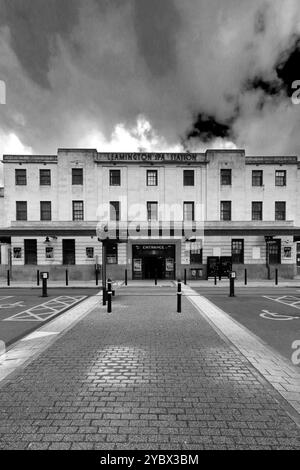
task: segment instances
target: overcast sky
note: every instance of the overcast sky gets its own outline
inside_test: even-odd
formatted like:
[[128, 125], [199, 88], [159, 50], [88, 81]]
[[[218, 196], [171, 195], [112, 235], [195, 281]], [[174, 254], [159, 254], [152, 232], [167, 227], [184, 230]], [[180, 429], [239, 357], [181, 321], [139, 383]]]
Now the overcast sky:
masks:
[[114, 151], [128, 151], [145, 150], [151, 151], [178, 150], [202, 151], [209, 147], [244, 148], [248, 154], [300, 154], [300, 106], [291, 102], [291, 80], [300, 80], [299, 54], [300, 22], [300, 0], [0, 0], [0, 79], [6, 83], [6, 104], [0, 104], [0, 153], [56, 153], [58, 147], [86, 147]]

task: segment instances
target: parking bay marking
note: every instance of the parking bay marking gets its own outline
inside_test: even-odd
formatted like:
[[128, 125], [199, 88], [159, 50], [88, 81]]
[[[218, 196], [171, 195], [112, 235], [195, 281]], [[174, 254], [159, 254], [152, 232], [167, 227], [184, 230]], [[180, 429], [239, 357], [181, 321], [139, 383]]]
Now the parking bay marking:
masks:
[[37, 305], [26, 310], [18, 313], [10, 317], [4, 319], [1, 321], [39, 321], [43, 322], [56, 315], [66, 309], [66, 308], [76, 304], [87, 297], [85, 296], [61, 296], [49, 301], [42, 304]]
[[293, 296], [289, 295], [284, 295], [286, 296], [261, 296], [263, 297], [269, 299], [267, 300], [272, 300], [279, 303], [293, 307], [297, 309], [300, 309], [300, 298], [298, 297]]
[[260, 317], [270, 320], [284, 321], [289, 320], [299, 319], [299, 317], [297, 317], [286, 315], [268, 311], [269, 310], [262, 310], [262, 312], [260, 315]]

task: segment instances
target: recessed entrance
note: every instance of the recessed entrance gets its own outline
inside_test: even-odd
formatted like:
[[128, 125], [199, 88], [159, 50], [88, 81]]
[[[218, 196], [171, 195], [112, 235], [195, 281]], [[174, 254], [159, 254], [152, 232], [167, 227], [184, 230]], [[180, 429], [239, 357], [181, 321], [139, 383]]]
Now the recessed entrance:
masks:
[[143, 245], [133, 245], [132, 249], [133, 251], [133, 279], [156, 279], [174, 279], [175, 275], [175, 245], [147, 244]]

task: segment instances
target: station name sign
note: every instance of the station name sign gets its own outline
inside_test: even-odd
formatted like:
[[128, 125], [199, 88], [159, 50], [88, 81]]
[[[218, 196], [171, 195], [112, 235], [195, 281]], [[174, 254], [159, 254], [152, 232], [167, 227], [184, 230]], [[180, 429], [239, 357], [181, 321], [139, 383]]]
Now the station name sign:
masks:
[[96, 157], [96, 161], [100, 162], [105, 160], [106, 161], [129, 162], [187, 162], [195, 162], [200, 161], [204, 162], [204, 155], [199, 154], [181, 153], [99, 153]]

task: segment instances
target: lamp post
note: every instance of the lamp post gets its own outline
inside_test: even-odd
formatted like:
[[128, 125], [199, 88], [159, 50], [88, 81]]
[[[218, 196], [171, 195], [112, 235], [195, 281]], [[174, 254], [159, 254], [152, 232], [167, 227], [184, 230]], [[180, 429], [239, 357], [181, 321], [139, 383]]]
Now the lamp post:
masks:
[[103, 305], [106, 305], [106, 262], [107, 246], [107, 242], [106, 240], [102, 240], [102, 291], [103, 301]]
[[265, 236], [266, 248], [266, 258], [267, 276], [269, 281], [271, 277], [270, 274], [270, 267], [269, 260], [270, 255], [269, 246], [269, 242], [273, 240], [273, 236]]

